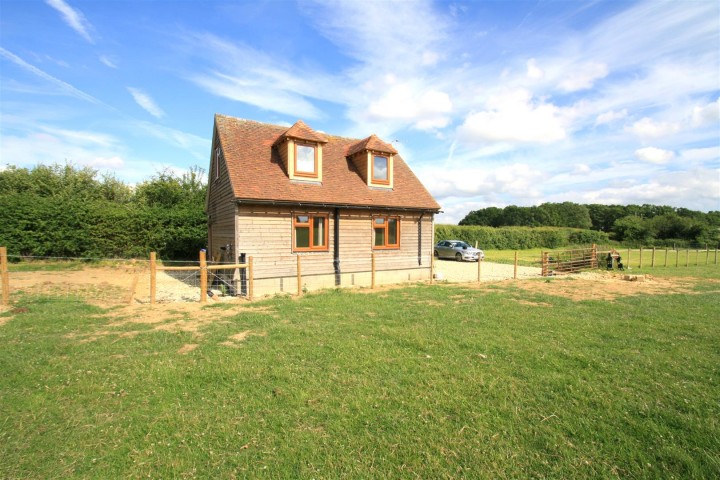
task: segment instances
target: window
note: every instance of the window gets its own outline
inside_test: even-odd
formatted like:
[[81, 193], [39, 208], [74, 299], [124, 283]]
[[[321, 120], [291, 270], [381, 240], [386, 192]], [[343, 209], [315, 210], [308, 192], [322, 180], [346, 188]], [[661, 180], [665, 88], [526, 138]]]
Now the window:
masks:
[[328, 251], [328, 215], [302, 215], [295, 215], [293, 221], [294, 243], [294, 251]]
[[389, 184], [389, 162], [387, 157], [378, 155], [373, 156], [372, 171], [372, 181], [375, 183], [382, 183]]
[[399, 233], [400, 223], [398, 217], [373, 217], [373, 223], [374, 237], [373, 248], [379, 249], [384, 248], [399, 248]]
[[295, 143], [295, 168], [294, 170], [296, 175], [313, 177], [317, 177], [317, 168], [316, 147], [309, 145], [299, 144]]
[[222, 152], [220, 147], [216, 147], [215, 152], [215, 157], [214, 168], [216, 181], [219, 177], [220, 157], [221, 159]]

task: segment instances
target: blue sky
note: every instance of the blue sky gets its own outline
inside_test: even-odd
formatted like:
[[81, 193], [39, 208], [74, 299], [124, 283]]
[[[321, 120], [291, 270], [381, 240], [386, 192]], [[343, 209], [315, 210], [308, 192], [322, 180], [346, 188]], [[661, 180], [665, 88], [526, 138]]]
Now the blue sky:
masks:
[[196, 165], [208, 169], [214, 113], [288, 126], [301, 119], [318, 131], [359, 138], [375, 133], [393, 144], [443, 207], [439, 223], [455, 223], [473, 209], [550, 202], [663, 204], [706, 211], [720, 209], [720, 4], [715, 1], [584, 2], [578, 1], [400, 1], [160, 1], [0, 0], [0, 168], [69, 162], [111, 172], [132, 184], [167, 168], [182, 172]]

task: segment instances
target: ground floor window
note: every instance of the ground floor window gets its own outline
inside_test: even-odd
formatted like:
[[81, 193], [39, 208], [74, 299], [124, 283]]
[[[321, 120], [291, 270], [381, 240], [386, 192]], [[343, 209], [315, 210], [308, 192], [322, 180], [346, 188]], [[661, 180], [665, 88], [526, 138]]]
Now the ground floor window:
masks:
[[328, 215], [324, 214], [296, 214], [293, 218], [293, 251], [328, 251]]
[[372, 247], [376, 249], [389, 248], [400, 248], [400, 221], [398, 217], [382, 216], [373, 217], [374, 242]]

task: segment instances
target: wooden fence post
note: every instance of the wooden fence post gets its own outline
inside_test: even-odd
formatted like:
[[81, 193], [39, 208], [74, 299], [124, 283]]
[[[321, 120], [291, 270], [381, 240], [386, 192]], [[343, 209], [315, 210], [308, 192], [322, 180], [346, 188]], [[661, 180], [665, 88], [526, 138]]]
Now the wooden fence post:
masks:
[[544, 277], [548, 276], [548, 252], [544, 252], [542, 253], [541, 266], [541, 276]]
[[517, 280], [518, 264], [518, 252], [516, 249], [514, 257], [514, 279]]
[[667, 267], [668, 255], [668, 249], [667, 246], [665, 250], [664, 267]]
[[591, 268], [593, 269], [597, 269], [598, 267], [597, 246], [597, 245], [593, 243], [592, 246], [592, 250], [591, 254], [592, 254], [591, 264]]
[[375, 279], [375, 254], [374, 251], [371, 255], [371, 289], [374, 289], [376, 280]]
[[206, 252], [203, 248], [199, 253], [200, 271], [200, 303], [207, 303], [207, 289], [208, 281], [207, 274], [208, 270], [207, 269]]
[[654, 268], [655, 266], [656, 251], [656, 247], [654, 245], [652, 251], [651, 263], [651, 267]]
[[150, 255], [150, 303], [155, 305], [156, 297], [156, 252], [151, 252]]
[[430, 272], [431, 276], [430, 277], [430, 285], [434, 284], [435, 272], [435, 260], [434, 253], [433, 253], [430, 258], [431, 258], [430, 262]]
[[253, 257], [249, 255], [247, 264], [248, 274], [248, 299], [251, 300], [253, 299], [254, 280], [253, 267]]
[[2, 278], [2, 305], [9, 305], [9, 273], [7, 259], [7, 247], [0, 247], [0, 275]]
[[630, 266], [631, 250], [632, 249], [628, 248], [627, 261], [628, 269], [632, 268]]
[[708, 265], [709, 261], [709, 248], [707, 243], [706, 246], [706, 260], [705, 265]]
[[716, 264], [717, 266], [718, 254], [718, 248], [716, 245], [714, 259], [714, 264]]
[[477, 280], [479, 284], [481, 280], [481, 268], [482, 260], [479, 256], [478, 259]]
[[686, 265], [684, 266], [688, 267], [689, 265], [689, 249], [690, 248], [686, 249]]
[[677, 268], [679, 265], [679, 249], [676, 248], [675, 250], [676, 254], [675, 267]]
[[639, 269], [642, 269], [642, 259], [643, 249], [641, 245], [639, 252]]
[[302, 295], [302, 284], [301, 263], [301, 257], [298, 253], [297, 258], [297, 295], [300, 296]]

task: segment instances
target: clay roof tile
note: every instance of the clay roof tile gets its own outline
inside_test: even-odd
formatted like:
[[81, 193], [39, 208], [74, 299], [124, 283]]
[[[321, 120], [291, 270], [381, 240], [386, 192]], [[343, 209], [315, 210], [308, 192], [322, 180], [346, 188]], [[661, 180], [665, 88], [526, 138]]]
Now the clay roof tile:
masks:
[[[285, 171], [277, 151], [276, 143], [297, 126], [296, 131], [304, 131], [303, 126], [297, 123], [290, 128], [220, 115], [215, 115], [215, 128], [224, 157], [235, 199], [251, 202], [311, 203], [365, 207], [413, 209], [439, 211], [440, 206], [417, 178], [394, 148], [374, 136], [361, 140], [330, 135], [323, 135], [323, 170], [321, 183], [291, 181]], [[347, 154], [359, 144], [365, 149], [395, 154], [393, 165], [393, 189], [370, 188], [358, 173]], [[321, 141], [316, 138], [292, 137], [306, 140]]]

